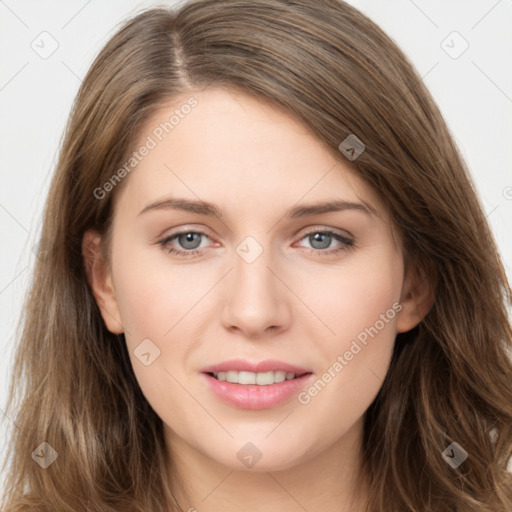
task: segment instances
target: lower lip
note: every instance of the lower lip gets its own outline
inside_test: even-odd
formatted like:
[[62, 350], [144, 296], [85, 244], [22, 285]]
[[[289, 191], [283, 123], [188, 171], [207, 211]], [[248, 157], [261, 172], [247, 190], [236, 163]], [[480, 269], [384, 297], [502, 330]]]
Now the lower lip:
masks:
[[297, 378], [269, 385], [245, 385], [220, 381], [207, 374], [203, 374], [213, 392], [219, 399], [228, 404], [237, 408], [258, 410], [275, 407], [285, 402], [293, 396], [301, 391], [314, 375], [309, 373]]

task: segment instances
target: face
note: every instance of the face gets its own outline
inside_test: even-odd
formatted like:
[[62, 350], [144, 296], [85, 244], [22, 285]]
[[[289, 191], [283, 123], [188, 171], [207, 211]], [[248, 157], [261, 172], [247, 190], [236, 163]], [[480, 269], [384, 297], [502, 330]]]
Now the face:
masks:
[[[124, 332], [133, 367], [145, 397], [163, 421], [170, 446], [187, 446], [209, 459], [232, 468], [243, 468], [251, 457], [262, 455], [253, 470], [282, 470], [303, 462], [334, 446], [355, 429], [378, 392], [387, 373], [396, 334], [411, 328], [416, 322], [407, 306], [403, 258], [392, 237], [390, 221], [378, 195], [355, 174], [350, 164], [319, 141], [304, 125], [283, 111], [240, 93], [208, 88], [176, 99], [151, 119], [142, 131], [139, 147], [151, 140], [155, 143], [129, 175], [116, 199], [111, 246], [111, 271], [96, 272], [93, 286], [107, 327], [114, 332]], [[192, 96], [198, 103], [167, 134], [154, 131]], [[331, 208], [308, 208], [331, 202]]]

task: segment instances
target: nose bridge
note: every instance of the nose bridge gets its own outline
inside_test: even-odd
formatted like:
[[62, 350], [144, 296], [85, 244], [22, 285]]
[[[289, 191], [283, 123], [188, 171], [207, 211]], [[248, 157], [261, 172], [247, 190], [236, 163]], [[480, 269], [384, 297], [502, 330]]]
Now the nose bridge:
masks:
[[233, 269], [231, 273], [231, 284], [225, 300], [223, 318], [226, 328], [235, 326], [248, 333], [254, 334], [271, 326], [278, 327], [287, 320], [283, 314], [287, 309], [284, 303], [285, 298], [282, 284], [275, 278], [273, 264], [274, 259], [268, 244], [263, 241], [259, 241], [255, 236], [247, 236], [236, 246], [233, 261]]
[[274, 302], [276, 293], [274, 278], [268, 267], [272, 265], [272, 255], [268, 242], [262, 240], [261, 236], [257, 239], [255, 236], [249, 235], [242, 240], [235, 249], [234, 265], [235, 295], [238, 289], [242, 294], [244, 299], [247, 294], [252, 300], [266, 296], [267, 303]]

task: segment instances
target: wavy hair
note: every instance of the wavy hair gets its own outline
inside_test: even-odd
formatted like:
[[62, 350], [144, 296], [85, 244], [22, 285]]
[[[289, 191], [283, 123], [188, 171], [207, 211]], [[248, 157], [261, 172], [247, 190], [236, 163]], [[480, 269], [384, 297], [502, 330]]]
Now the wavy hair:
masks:
[[[376, 398], [365, 414], [363, 464], [371, 483], [367, 511], [506, 512], [512, 510], [512, 482], [506, 467], [512, 455], [512, 330], [509, 314], [512, 292], [491, 231], [466, 166], [443, 117], [413, 65], [390, 37], [359, 10], [339, 0], [194, 0], [175, 8], [150, 8], [127, 20], [99, 53], [79, 89], [64, 136], [44, 213], [41, 248], [20, 322], [7, 411], [15, 422], [4, 467], [8, 466], [8, 477], [2, 503], [4, 512], [40, 511], [165, 512], [181, 509], [174, 497], [178, 482], [164, 444], [162, 422], [145, 399], [134, 376], [123, 335], [114, 335], [106, 329], [86, 277], [81, 246], [84, 232], [91, 227], [106, 234], [111, 224], [114, 200], [123, 183], [99, 200], [94, 193], [127, 159], [149, 117], [178, 94], [209, 87], [235, 88], [296, 115], [345, 162], [347, 158], [337, 148], [352, 133], [365, 143], [365, 151], [352, 163], [359, 176], [375, 189], [387, 207], [403, 245], [407, 268], [415, 268], [432, 284], [436, 300], [426, 317], [411, 331], [397, 335], [390, 369]], [[51, 456], [47, 442], [59, 455], [53, 464], [44, 470], [30, 456], [36, 449]], [[456, 442], [469, 456], [457, 469], [448, 464], [442, 452], [456, 449]]]

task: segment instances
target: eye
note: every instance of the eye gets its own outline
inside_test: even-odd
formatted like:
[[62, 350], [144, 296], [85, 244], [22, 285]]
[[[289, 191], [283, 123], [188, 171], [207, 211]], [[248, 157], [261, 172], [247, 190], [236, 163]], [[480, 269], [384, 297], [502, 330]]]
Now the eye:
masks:
[[[188, 256], [199, 252], [200, 244], [203, 238], [210, 238], [203, 232], [189, 230], [175, 233], [158, 242], [163, 247], [167, 249], [168, 253], [173, 253], [180, 256]], [[179, 245], [184, 249], [183, 251], [175, 248], [171, 245], [169, 248], [170, 242], [176, 239]]]
[[[325, 253], [321, 255], [331, 255], [336, 254], [349, 248], [354, 246], [354, 241], [351, 239], [336, 232], [329, 230], [311, 230], [301, 240], [307, 239], [311, 245], [311, 250], [316, 253]], [[327, 250], [333, 241], [337, 241], [340, 245], [336, 248]]]
[[[321, 230], [318, 229], [309, 231], [300, 240], [307, 239], [312, 247], [308, 248], [311, 252], [325, 256], [334, 255], [346, 250], [354, 246], [354, 241], [347, 237], [331, 230]], [[175, 233], [168, 236], [158, 242], [169, 254], [186, 257], [200, 253], [202, 248], [201, 243], [204, 239], [210, 239], [204, 232], [189, 230]], [[340, 246], [330, 249], [332, 242], [338, 242]], [[172, 243], [174, 240], [183, 250], [175, 247]]]

